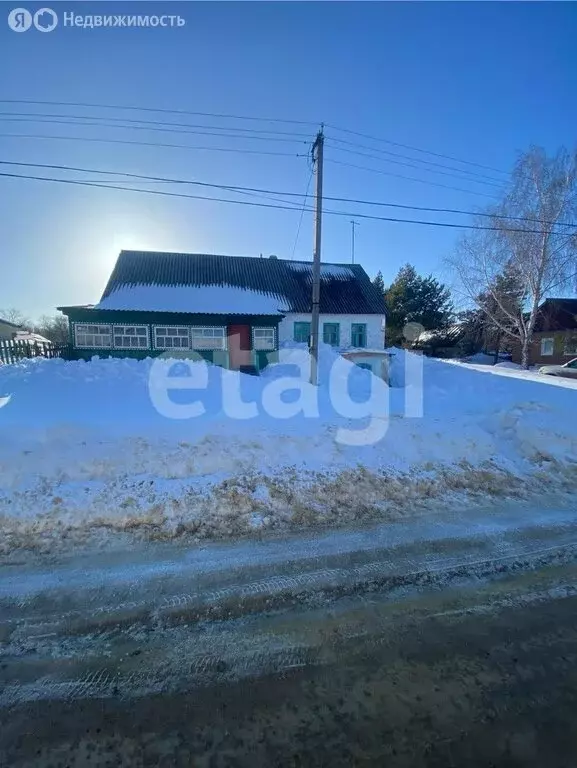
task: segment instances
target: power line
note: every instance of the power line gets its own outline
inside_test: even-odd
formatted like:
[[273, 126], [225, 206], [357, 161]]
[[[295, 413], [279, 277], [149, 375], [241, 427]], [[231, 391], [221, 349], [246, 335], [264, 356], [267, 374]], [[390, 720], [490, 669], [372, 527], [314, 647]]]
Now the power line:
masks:
[[171, 143], [147, 142], [123, 139], [108, 139], [96, 137], [61, 136], [41, 134], [22, 134], [0, 133], [0, 137], [23, 138], [29, 138], [45, 140], [55, 140], [78, 141], [104, 143], [130, 145], [174, 148], [190, 150], [215, 151], [244, 154], [248, 154], [289, 157], [297, 157], [301, 155], [290, 152], [282, 152], [240, 148], [186, 145]]
[[377, 160], [380, 162], [386, 162], [416, 169], [420, 171], [424, 171], [454, 178], [472, 183], [483, 184], [489, 186], [500, 187], [503, 185], [496, 181], [489, 181], [461, 176], [451, 172], [429, 168], [425, 168], [408, 162], [380, 157], [374, 154], [342, 147], [334, 146], [332, 143], [330, 146], [338, 151], [344, 152], [355, 155]]
[[310, 138], [309, 134], [290, 131], [281, 131], [269, 129], [260, 129], [236, 127], [232, 127], [228, 126], [224, 127], [202, 124], [147, 120], [142, 119], [107, 116], [89, 115], [70, 115], [54, 113], [5, 112], [0, 112], [1, 116], [15, 117], [48, 118], [60, 118], [86, 120], [92, 120], [116, 122], [135, 123], [150, 125], [157, 125], [188, 128], [195, 128], [220, 131], [227, 130], [232, 130], [243, 133], [250, 133], [269, 134], [298, 137], [301, 138]]
[[310, 171], [304, 198], [299, 219], [297, 230], [292, 250], [291, 259], [294, 259], [295, 254], [304, 215], [306, 204], [307, 199], [313, 174], [312, 170]]
[[421, 183], [437, 187], [495, 199], [499, 199], [498, 195], [493, 195], [475, 190], [470, 190], [461, 188], [423, 179], [408, 176], [381, 169], [354, 164], [325, 157], [325, 161], [331, 163], [347, 167], [397, 178]]
[[382, 138], [383, 137], [377, 137], [367, 134], [325, 123], [326, 127], [346, 133], [368, 139], [377, 142], [379, 142], [421, 153], [426, 154], [456, 162], [499, 173], [509, 175], [507, 171], [490, 166], [459, 158], [449, 155], [432, 151]]
[[433, 161], [423, 160], [406, 155], [391, 151], [372, 147], [367, 145], [336, 138], [330, 136], [330, 141], [358, 148], [365, 149], [385, 155], [389, 157], [401, 158], [410, 161], [454, 171], [463, 174], [468, 174], [471, 176], [485, 179], [496, 183], [501, 186], [503, 181], [490, 176], [465, 169], [449, 166], [445, 163], [440, 163]]
[[[0, 99], [1, 104], [14, 104], [63, 107], [73, 107], [116, 110], [166, 114], [184, 115], [222, 119], [297, 125], [318, 127], [321, 121], [312, 121], [266, 117], [195, 111], [189, 110], [145, 107], [130, 105], [117, 105], [98, 103], [56, 101], [48, 100], [13, 99]], [[325, 126], [340, 132], [420, 153], [437, 157], [506, 175], [508, 172], [491, 166], [482, 164], [445, 154], [398, 142], [345, 128], [325, 122]]]
[[11, 117], [3, 117], [0, 113], [0, 121], [7, 122], [30, 122], [48, 124], [59, 124], [68, 126], [109, 128], [123, 130], [132, 130], [166, 132], [180, 134], [189, 134], [238, 139], [282, 142], [303, 144], [311, 142], [302, 139], [298, 139], [281, 136], [239, 135], [232, 133], [217, 133], [213, 131], [192, 130], [188, 129], [179, 130], [175, 128], [156, 127], [156, 126], [151, 127], [143, 125], [107, 125], [101, 122], [78, 122], [74, 120], [45, 118]]
[[[64, 165], [31, 163], [23, 162], [0, 160], [0, 165], [39, 168], [50, 170], [68, 171], [80, 173], [91, 173], [110, 176], [120, 176], [141, 181], [160, 183], [185, 184], [237, 192], [250, 193], [256, 193], [262, 195], [275, 195], [287, 197], [303, 197], [305, 206], [312, 176], [312, 171], [309, 178], [305, 194], [289, 191], [283, 191], [235, 185], [228, 185], [212, 183], [195, 180], [177, 179], [124, 172], [95, 169]], [[447, 213], [517, 221], [524, 221], [543, 225], [572, 227], [577, 229], [577, 224], [568, 222], [557, 222], [530, 217], [516, 216], [459, 209], [421, 206], [345, 197], [329, 196], [323, 195], [324, 200], [362, 205], [385, 207], [426, 212]], [[276, 199], [280, 202], [286, 203], [290, 201]], [[127, 183], [123, 178], [123, 183]]]
[[132, 111], [154, 112], [168, 114], [178, 114], [216, 118], [292, 124], [299, 125], [318, 126], [320, 122], [263, 117], [205, 112], [178, 109], [154, 108], [149, 107], [113, 105], [98, 103], [68, 102], [41, 100], [13, 99], [0, 99], [0, 103], [39, 105], [108, 109], [112, 109]]
[[[263, 203], [241, 200], [236, 200], [156, 190], [141, 189], [113, 184], [103, 184], [75, 180], [0, 172], [0, 177], [68, 184], [105, 189], [113, 189], [151, 195], [202, 200], [273, 209], [294, 211], [296, 207], [286, 204], [282, 205], [269, 203]], [[324, 210], [324, 214], [361, 218], [370, 220], [420, 225], [456, 229], [499, 231], [504, 231], [502, 227], [463, 224], [447, 222], [440, 222], [379, 216], [355, 212], [346, 211]], [[508, 228], [506, 231], [524, 234], [543, 234], [542, 230], [534, 230], [515, 228]], [[550, 233], [559, 236], [563, 233]], [[310, 207], [305, 210], [312, 210]]]

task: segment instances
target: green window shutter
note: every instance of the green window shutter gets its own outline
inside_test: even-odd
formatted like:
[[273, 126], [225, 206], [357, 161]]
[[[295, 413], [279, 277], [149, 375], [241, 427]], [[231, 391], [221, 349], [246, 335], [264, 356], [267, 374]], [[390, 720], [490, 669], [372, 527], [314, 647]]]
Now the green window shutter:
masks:
[[294, 332], [293, 336], [295, 342], [304, 343], [308, 343], [311, 331], [311, 322], [294, 322]]
[[339, 323], [323, 323], [323, 342], [332, 346], [339, 346], [340, 342], [340, 328]]
[[367, 341], [366, 324], [362, 323], [353, 323], [351, 326], [351, 344], [353, 347], [362, 348], [366, 347]]

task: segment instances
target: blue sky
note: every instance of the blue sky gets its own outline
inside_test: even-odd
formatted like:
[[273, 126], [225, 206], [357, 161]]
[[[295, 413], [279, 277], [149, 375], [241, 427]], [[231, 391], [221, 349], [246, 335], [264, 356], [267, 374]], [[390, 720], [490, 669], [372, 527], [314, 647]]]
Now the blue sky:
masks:
[[[52, 33], [10, 31], [4, 19], [15, 4], [3, 2], [0, 29], [0, 98], [99, 103], [282, 118], [327, 123], [508, 171], [518, 153], [534, 142], [552, 151], [562, 144], [574, 146], [577, 121], [577, 6], [572, 3], [161, 3], [147, 2], [51, 3], [59, 15], [72, 10], [79, 14], [180, 14], [187, 22], [182, 28], [56, 28]], [[35, 317], [59, 305], [97, 301], [120, 248], [196, 251], [244, 255], [272, 254], [291, 257], [299, 213], [0, 178], [1, 246], [0, 307], [15, 306]], [[77, 166], [304, 193], [309, 175], [305, 153], [316, 126], [266, 124], [176, 115], [0, 103], [0, 111], [96, 115], [305, 132], [301, 143], [266, 142], [91, 127], [0, 120], [0, 134], [26, 133], [249, 148], [290, 153], [281, 157], [131, 145], [0, 136], [0, 160]], [[325, 194], [415, 205], [474, 209], [489, 203], [500, 188], [473, 176], [466, 181], [429, 172], [342, 152], [331, 138], [368, 142], [327, 127]], [[457, 239], [456, 231], [364, 220], [357, 230], [356, 256], [372, 277], [379, 268], [389, 281], [405, 261], [447, 279], [442, 263]], [[350, 216], [324, 219], [323, 260], [350, 260]], [[471, 190], [463, 192], [337, 165], [336, 160]], [[295, 257], [312, 258], [312, 219], [306, 213]], [[368, 141], [373, 147], [453, 166], [450, 161]], [[506, 176], [469, 167], [494, 179]], [[389, 209], [366, 210], [387, 215]], [[42, 5], [25, 5], [33, 12]]]

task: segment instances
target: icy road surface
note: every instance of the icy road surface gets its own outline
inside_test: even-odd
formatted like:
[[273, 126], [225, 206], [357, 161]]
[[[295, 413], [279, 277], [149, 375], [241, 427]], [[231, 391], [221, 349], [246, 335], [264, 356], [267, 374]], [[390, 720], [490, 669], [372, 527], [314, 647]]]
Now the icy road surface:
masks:
[[519, 765], [537, 765], [527, 747], [542, 738], [541, 757], [555, 748], [557, 728], [535, 732], [535, 723], [559, 709], [556, 722], [565, 723], [575, 709], [577, 617], [577, 509], [573, 503], [535, 509], [520, 504], [438, 515], [411, 525], [399, 521], [353, 532], [192, 549], [158, 545], [129, 551], [54, 558], [4, 566], [0, 571], [0, 764], [13, 766], [84, 765], [256, 766], [383, 765], [485, 765], [512, 752], [523, 757]]

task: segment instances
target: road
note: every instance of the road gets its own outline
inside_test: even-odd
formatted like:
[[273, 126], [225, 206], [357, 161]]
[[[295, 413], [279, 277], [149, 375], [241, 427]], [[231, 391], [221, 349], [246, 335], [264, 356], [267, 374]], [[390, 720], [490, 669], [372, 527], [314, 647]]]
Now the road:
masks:
[[575, 507], [566, 504], [539, 510], [519, 505], [424, 519], [415, 527], [396, 523], [355, 532], [196, 549], [168, 547], [77, 555], [48, 562], [5, 565], [0, 571], [0, 766], [53, 766], [307, 766], [574, 766], [577, 747], [574, 714], [577, 701], [577, 517]]

